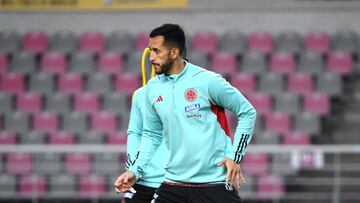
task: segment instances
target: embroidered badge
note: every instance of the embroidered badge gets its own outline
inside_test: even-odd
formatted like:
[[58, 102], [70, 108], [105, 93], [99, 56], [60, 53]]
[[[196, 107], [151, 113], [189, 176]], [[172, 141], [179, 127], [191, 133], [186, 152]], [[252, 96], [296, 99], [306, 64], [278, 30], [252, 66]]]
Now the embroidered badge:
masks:
[[191, 88], [190, 88], [186, 90], [184, 95], [186, 100], [190, 102], [191, 102], [195, 100], [196, 100], [197, 96], [197, 91], [195, 89]]

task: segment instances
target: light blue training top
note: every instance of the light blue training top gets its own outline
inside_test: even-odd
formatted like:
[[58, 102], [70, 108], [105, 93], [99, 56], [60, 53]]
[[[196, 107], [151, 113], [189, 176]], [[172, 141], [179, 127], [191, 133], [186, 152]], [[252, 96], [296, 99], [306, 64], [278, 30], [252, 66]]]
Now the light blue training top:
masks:
[[[152, 160], [158, 146], [164, 141], [168, 154], [165, 164], [165, 180], [177, 183], [224, 183], [226, 176], [226, 167], [216, 165], [227, 156], [239, 164], [252, 137], [256, 116], [256, 111], [248, 101], [237, 89], [232, 86], [220, 75], [184, 61], [186, 65], [181, 73], [168, 76], [164, 75], [156, 76], [148, 82], [146, 89], [143, 133], [139, 154], [133, 165], [129, 167], [129, 171], [133, 172], [137, 178], [144, 177], [148, 163]], [[224, 108], [234, 113], [238, 118], [238, 123], [232, 145], [230, 137], [225, 132], [216, 114], [219, 110], [223, 112]]]

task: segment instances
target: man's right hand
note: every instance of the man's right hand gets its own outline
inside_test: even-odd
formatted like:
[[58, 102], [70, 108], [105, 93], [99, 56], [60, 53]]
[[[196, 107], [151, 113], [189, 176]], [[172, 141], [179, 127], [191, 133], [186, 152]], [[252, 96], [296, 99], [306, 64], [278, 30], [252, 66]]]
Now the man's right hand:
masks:
[[124, 192], [128, 192], [132, 186], [136, 183], [136, 178], [134, 174], [132, 172], [128, 171], [126, 172], [125, 172], [117, 178], [114, 184], [115, 190], [117, 193]]

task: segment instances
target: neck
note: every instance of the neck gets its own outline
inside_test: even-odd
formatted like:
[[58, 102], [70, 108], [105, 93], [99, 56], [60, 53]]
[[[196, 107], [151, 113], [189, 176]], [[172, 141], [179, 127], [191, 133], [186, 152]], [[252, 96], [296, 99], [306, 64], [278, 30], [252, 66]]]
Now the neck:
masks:
[[185, 66], [185, 64], [182, 59], [183, 58], [178, 58], [175, 60], [174, 61], [171, 68], [168, 73], [168, 75], [177, 74], [181, 73], [183, 70]]

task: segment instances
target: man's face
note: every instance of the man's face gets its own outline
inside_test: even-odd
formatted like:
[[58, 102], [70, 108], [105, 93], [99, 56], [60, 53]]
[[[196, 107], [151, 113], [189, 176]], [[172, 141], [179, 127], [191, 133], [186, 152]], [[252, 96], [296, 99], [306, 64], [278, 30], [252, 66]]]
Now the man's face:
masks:
[[150, 61], [154, 67], [156, 75], [157, 74], [168, 74], [170, 69], [171, 69], [173, 62], [173, 58], [172, 60], [170, 56], [171, 56], [169, 48], [163, 45], [164, 40], [164, 36], [157, 36], [153, 38], [150, 38], [149, 43], [148, 45], [151, 51], [150, 56]]

